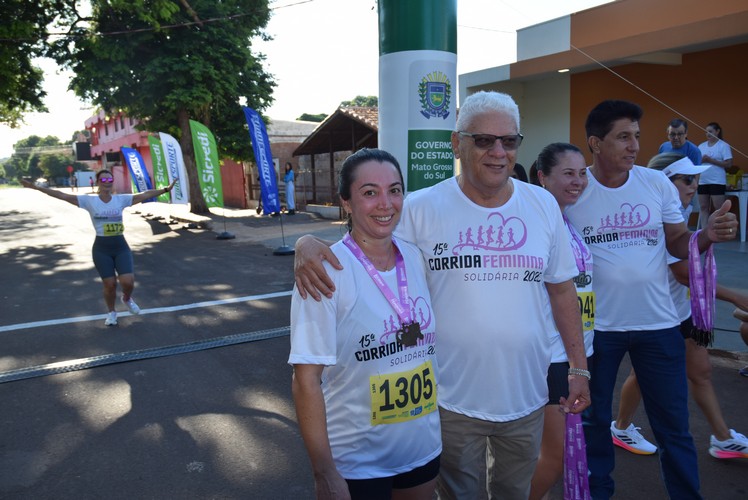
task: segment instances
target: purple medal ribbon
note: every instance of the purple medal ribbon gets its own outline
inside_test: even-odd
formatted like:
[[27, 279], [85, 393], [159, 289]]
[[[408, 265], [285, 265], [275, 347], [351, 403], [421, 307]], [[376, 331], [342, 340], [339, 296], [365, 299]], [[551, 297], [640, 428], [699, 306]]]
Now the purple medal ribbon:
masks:
[[703, 268], [697, 240], [700, 231], [696, 231], [691, 237], [689, 243], [689, 278], [691, 310], [694, 327], [711, 335], [713, 331], [715, 311], [717, 272], [716, 263], [713, 252], [713, 245], [709, 246], [705, 253]]
[[586, 448], [581, 418], [581, 414], [574, 414], [570, 413], [566, 415], [566, 430], [564, 444], [564, 500], [591, 500], [588, 479], [588, 472], [586, 456]]
[[580, 273], [584, 273], [586, 269], [585, 262], [587, 251], [585, 246], [576, 232], [573, 228], [565, 214], [562, 214], [563, 220], [573, 240], [576, 244], [571, 244], [571, 246], [575, 259], [577, 267]]
[[394, 240], [395, 248], [395, 262], [399, 300], [394, 295], [394, 294], [385, 282], [380, 273], [349, 234], [348, 232], [343, 238], [343, 242], [361, 263], [376, 285], [383, 294], [386, 299], [394, 309], [402, 324], [407, 324], [411, 323], [411, 312], [408, 301], [407, 277], [403, 258]]

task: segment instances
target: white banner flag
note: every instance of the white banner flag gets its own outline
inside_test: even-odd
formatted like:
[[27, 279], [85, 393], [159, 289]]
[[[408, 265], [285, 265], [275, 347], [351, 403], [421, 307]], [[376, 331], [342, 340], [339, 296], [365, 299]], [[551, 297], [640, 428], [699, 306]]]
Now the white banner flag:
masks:
[[176, 178], [177, 181], [171, 193], [172, 203], [177, 203], [186, 204], [189, 200], [189, 184], [187, 175], [180, 146], [177, 140], [173, 136], [159, 131], [160, 138], [163, 148], [164, 157], [166, 162], [169, 179], [169, 183]]

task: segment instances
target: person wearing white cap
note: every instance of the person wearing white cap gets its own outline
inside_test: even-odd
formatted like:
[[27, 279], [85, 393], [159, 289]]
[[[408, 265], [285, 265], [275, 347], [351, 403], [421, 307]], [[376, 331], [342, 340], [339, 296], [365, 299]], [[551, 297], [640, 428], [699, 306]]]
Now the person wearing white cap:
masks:
[[[688, 293], [689, 275], [688, 262], [668, 255], [670, 291], [681, 322], [680, 329], [686, 344], [686, 369], [691, 394], [712, 428], [709, 452], [713, 457], [722, 459], [737, 458], [748, 458], [748, 438], [728, 427], [723, 417], [711, 379], [712, 368], [707, 348], [708, 340], [702, 337], [694, 327], [691, 316], [691, 307]], [[613, 442], [618, 446], [636, 454], [653, 454], [657, 448], [642, 436], [632, 422], [633, 416], [641, 400], [641, 394], [633, 368], [623, 385], [617, 419], [610, 425]], [[673, 153], [665, 153], [652, 157], [647, 168], [661, 170], [672, 181], [678, 191], [684, 217], [686, 221], [693, 208], [691, 202], [696, 192], [699, 175], [710, 166], [695, 166], [689, 158]], [[731, 303], [742, 310], [748, 310], [748, 296], [717, 284], [716, 291], [717, 298]]]

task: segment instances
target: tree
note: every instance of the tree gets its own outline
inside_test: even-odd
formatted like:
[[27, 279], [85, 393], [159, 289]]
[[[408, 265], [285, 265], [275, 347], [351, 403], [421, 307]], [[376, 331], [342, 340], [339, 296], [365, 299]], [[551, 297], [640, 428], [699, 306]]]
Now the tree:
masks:
[[42, 88], [43, 78], [43, 71], [31, 62], [36, 57], [42, 57], [47, 53], [46, 35], [52, 22], [69, 19], [73, 12], [74, 1], [52, 0], [25, 1], [19, 0], [0, 0], [0, 10], [4, 19], [0, 26], [0, 122], [14, 128], [22, 123], [24, 113], [34, 111], [43, 112], [47, 111], [43, 101], [46, 94]]
[[[251, 147], [240, 102], [260, 112], [271, 104], [274, 81], [262, 68], [263, 56], [251, 53], [251, 38], [264, 35], [262, 31], [269, 19], [268, 0], [227, 0], [219, 2], [212, 0], [92, 0], [90, 27], [79, 21], [70, 26], [70, 38], [56, 43], [54, 54], [57, 61], [74, 72], [71, 87], [79, 96], [109, 111], [123, 110], [127, 115], [141, 119], [141, 129], [167, 132], [179, 137], [189, 179], [192, 213], [203, 213], [208, 211], [199, 187], [189, 126], [189, 119], [198, 121], [209, 127], [215, 135], [222, 155], [238, 159], [250, 159]], [[98, 36], [90, 36], [91, 28]]]
[[11, 178], [30, 177], [34, 178], [42, 176], [44, 174], [39, 166], [40, 159], [43, 153], [39, 151], [34, 151], [33, 148], [41, 148], [51, 146], [63, 146], [58, 137], [52, 136], [42, 137], [33, 135], [20, 140], [13, 145], [14, 153], [8, 161], [4, 164], [7, 176]]
[[359, 96], [361, 95], [355, 97], [352, 101], [345, 101], [341, 102], [340, 106], [343, 107], [359, 106], [366, 107], [378, 107], [378, 100], [377, 96]]
[[75, 162], [74, 158], [69, 154], [56, 153], [54, 154], [45, 154], [40, 156], [38, 166], [41, 171], [41, 176], [42, 176], [48, 179], [55, 179], [67, 177], [71, 174], [67, 170], [68, 166], [73, 166], [75, 170], [82, 170], [82, 164]]
[[296, 119], [299, 121], [320, 122], [322, 122], [329, 115], [321, 113], [319, 114], [312, 114], [304, 113]]

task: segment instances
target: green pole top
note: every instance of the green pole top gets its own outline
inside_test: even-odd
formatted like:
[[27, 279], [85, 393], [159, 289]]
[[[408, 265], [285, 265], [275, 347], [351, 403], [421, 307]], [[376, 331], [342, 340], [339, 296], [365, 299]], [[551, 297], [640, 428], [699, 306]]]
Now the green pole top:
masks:
[[431, 50], [457, 53], [457, 0], [379, 0], [378, 16], [379, 20], [380, 56], [391, 53], [414, 50]]

